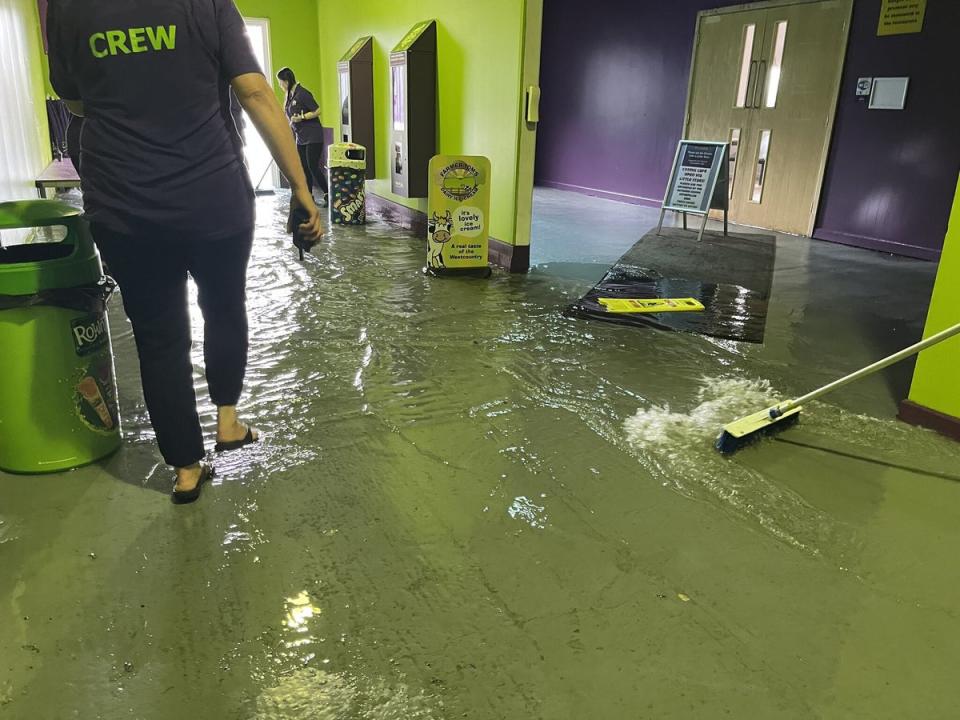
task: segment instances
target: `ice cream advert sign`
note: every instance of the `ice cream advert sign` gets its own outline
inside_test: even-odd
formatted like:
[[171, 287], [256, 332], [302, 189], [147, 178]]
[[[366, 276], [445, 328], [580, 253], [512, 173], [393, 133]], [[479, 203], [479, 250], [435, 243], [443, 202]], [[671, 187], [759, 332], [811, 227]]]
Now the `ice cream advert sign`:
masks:
[[465, 273], [476, 275], [479, 271], [488, 272], [488, 221], [490, 197], [490, 160], [481, 156], [434, 156], [429, 165], [430, 182], [428, 202], [428, 272], [437, 275]]

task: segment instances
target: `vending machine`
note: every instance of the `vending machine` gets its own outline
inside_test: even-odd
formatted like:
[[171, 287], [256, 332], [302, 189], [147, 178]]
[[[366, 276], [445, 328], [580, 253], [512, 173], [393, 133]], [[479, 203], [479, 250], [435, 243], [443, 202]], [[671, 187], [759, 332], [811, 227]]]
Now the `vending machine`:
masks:
[[429, 161], [436, 154], [437, 114], [436, 90], [437, 76], [437, 36], [436, 21], [430, 20], [416, 24], [390, 53], [392, 112], [390, 165], [392, 193], [409, 198], [424, 198], [428, 196]]
[[366, 150], [367, 165], [365, 178], [372, 179], [376, 177], [375, 160], [376, 156], [374, 131], [373, 36], [366, 36], [358, 39], [338, 62], [340, 113], [340, 135], [339, 142], [362, 145]]

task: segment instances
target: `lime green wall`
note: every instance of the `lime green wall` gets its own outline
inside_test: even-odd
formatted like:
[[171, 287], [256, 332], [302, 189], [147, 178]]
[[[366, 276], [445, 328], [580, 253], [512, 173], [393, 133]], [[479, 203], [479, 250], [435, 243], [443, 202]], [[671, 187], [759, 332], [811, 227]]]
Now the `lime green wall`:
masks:
[[360, 35], [374, 35], [375, 45], [374, 67], [377, 165], [380, 177], [368, 183], [369, 190], [392, 201], [423, 211], [426, 207], [426, 200], [401, 198], [390, 193], [389, 167], [390, 105], [389, 51], [416, 22], [433, 18], [438, 22], [438, 60], [439, 154], [473, 154], [489, 156], [492, 164], [491, 236], [513, 243], [516, 206], [519, 119], [521, 108], [520, 78], [523, 42], [524, 0], [483, 0], [479, 2], [451, 2], [447, 0], [355, 0], [347, 5], [329, 0], [318, 0], [324, 97], [323, 124], [339, 128], [336, 105], [338, 98], [336, 62]]
[[[30, 63], [31, 72], [30, 87], [34, 89], [33, 102], [37, 119], [36, 128], [36, 141], [41, 151], [40, 155], [44, 166], [52, 159], [52, 150], [50, 144], [48, 122], [46, 111], [46, 98], [48, 94], [52, 94], [52, 90], [48, 91], [47, 66], [46, 54], [44, 53], [38, 6], [35, 0], [25, 0], [25, 5], [29, 4], [29, 10], [35, 32], [32, 41], [28, 43], [29, 51], [36, 60]], [[38, 174], [44, 168], [40, 166], [37, 170]], [[33, 185], [32, 177], [29, 184]]]
[[[274, 75], [281, 67], [288, 66], [292, 68], [303, 85], [313, 91], [318, 101], [322, 102], [320, 92], [320, 50], [318, 44], [317, 21], [317, 0], [235, 0], [243, 17], [268, 19], [270, 23], [272, 71]], [[279, 88], [275, 78], [269, 78], [279, 95]]]
[[[910, 394], [910, 400], [933, 410], [960, 418], [960, 337], [955, 337], [920, 354], [917, 364]], [[960, 182], [958, 184], [925, 329], [925, 337], [960, 322]]]

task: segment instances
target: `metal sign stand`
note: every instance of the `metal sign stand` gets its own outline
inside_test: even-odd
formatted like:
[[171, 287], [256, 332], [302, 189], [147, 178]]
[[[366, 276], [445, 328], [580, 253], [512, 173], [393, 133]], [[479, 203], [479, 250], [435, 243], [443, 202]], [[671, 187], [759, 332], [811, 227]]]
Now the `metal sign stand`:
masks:
[[[708, 211], [703, 213], [701, 222], [696, 241], [701, 241], [709, 215], [709, 210], [723, 210], [723, 235], [728, 236], [729, 190], [729, 145], [722, 142], [723, 148], [720, 170], [715, 184]], [[667, 208], [668, 197], [665, 197], [661, 210], [656, 234], [661, 236], [663, 222]], [[688, 230], [687, 219], [687, 213], [701, 215], [701, 213], [687, 210], [674, 210], [682, 214], [682, 226], [684, 230]], [[667, 194], [669, 195], [680, 156], [678, 151], [670, 176], [671, 180], [667, 189]]]

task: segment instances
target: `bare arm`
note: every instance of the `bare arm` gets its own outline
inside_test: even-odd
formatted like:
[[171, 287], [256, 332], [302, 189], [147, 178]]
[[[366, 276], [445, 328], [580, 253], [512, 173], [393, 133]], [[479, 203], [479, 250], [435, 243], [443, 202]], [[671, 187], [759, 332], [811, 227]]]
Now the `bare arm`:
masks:
[[237, 98], [264, 140], [281, 171], [290, 183], [295, 203], [307, 211], [311, 220], [300, 229], [312, 240], [319, 240], [322, 234], [318, 210], [308, 189], [306, 179], [287, 119], [266, 79], [260, 73], [248, 73], [234, 78], [231, 83]]
[[293, 122], [299, 122], [307, 120], [319, 119], [321, 114], [319, 109], [311, 112], [302, 113], [292, 118]]

